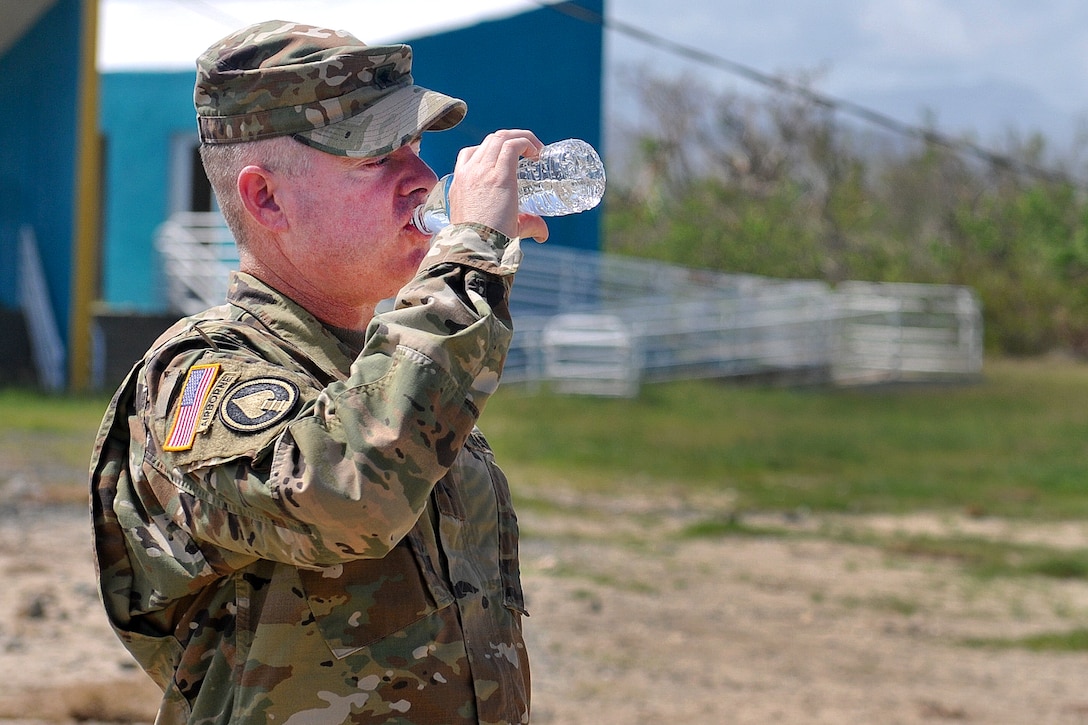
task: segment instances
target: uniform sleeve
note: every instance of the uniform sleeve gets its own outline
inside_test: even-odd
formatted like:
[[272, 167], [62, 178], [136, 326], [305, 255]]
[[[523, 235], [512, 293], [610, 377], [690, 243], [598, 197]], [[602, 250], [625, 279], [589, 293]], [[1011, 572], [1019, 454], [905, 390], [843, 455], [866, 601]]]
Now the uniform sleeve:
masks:
[[319, 390], [307, 376], [246, 349], [217, 348], [173, 359], [147, 399], [150, 434], [148, 485], [168, 515], [201, 546], [212, 545], [237, 555], [276, 560], [300, 566], [328, 566], [351, 559], [382, 557], [415, 525], [436, 482], [451, 466], [499, 380], [512, 333], [507, 296], [521, 255], [517, 243], [485, 227], [459, 224], [442, 231], [416, 277], [400, 292], [393, 310], [375, 317], [368, 329], [365, 346], [346, 378]]

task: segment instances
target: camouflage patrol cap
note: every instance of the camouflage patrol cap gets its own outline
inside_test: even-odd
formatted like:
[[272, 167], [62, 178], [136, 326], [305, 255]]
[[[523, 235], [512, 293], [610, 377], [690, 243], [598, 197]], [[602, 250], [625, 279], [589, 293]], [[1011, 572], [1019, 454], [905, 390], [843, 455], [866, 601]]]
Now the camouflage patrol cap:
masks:
[[289, 135], [311, 146], [335, 155], [365, 158], [388, 154], [424, 131], [450, 129], [462, 120], [467, 105], [461, 100], [414, 85], [411, 70], [412, 51], [408, 45], [367, 46], [348, 32], [276, 20], [248, 26], [216, 42], [198, 58], [194, 98], [201, 142], [212, 144], [226, 144]]

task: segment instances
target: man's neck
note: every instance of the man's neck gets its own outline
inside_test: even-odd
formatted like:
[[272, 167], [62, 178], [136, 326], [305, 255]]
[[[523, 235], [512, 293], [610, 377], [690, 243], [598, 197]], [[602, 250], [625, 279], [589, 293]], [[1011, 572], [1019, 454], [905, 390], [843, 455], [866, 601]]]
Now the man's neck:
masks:
[[313, 284], [297, 284], [292, 282], [265, 266], [253, 263], [244, 263], [240, 266], [242, 271], [255, 277], [277, 290], [308, 311], [326, 326], [340, 330], [363, 333], [374, 315], [376, 304], [358, 305], [349, 305], [335, 299]]

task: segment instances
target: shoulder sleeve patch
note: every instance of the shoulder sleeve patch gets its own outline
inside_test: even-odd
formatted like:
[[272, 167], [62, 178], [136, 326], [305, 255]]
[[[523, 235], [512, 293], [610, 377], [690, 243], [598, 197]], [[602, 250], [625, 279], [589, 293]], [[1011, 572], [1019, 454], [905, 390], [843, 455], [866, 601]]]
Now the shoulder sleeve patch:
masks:
[[162, 443], [158, 448], [166, 457], [161, 464], [168, 470], [178, 467], [184, 471], [243, 458], [260, 456], [299, 412], [320, 393], [322, 387], [311, 378], [281, 366], [257, 360], [219, 355], [189, 364], [161, 394], [172, 397], [165, 412], [158, 420]]
[[188, 370], [181, 394], [175, 407], [169, 433], [163, 447], [166, 451], [183, 451], [192, 448], [197, 433], [206, 423], [204, 419], [209, 417], [208, 413], [214, 409], [214, 403], [206, 408], [219, 376], [220, 368], [219, 363], [194, 365]]
[[277, 377], [261, 377], [243, 381], [233, 386], [226, 394], [219, 408], [219, 414], [224, 425], [231, 429], [240, 433], [252, 433], [268, 429], [290, 414], [299, 398], [299, 388], [289, 380]]

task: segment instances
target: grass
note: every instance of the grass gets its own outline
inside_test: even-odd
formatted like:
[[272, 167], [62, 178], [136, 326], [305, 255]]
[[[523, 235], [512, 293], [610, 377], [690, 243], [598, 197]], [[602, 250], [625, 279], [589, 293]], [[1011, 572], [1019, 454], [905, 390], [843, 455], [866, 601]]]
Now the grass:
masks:
[[[516, 489], [523, 481], [529, 498], [534, 485], [560, 486], [609, 494], [667, 495], [678, 490], [730, 492], [738, 510], [901, 513], [919, 510], [953, 511], [1045, 520], [1088, 516], [1088, 365], [1058, 360], [989, 360], [980, 384], [867, 389], [787, 388], [706, 381], [646, 385], [638, 398], [629, 400], [530, 393], [515, 387], [500, 389], [480, 422]], [[107, 397], [45, 396], [21, 390], [0, 390], [0, 456], [15, 462], [35, 457], [83, 470]]]
[[45, 395], [25, 389], [0, 389], [0, 480], [5, 478], [4, 471], [16, 476], [21, 469], [33, 470], [47, 480], [48, 485], [70, 485], [81, 490], [86, 486], [85, 473], [99, 423], [108, 403], [106, 396], [71, 396]]
[[764, 537], [829, 540], [878, 548], [891, 555], [913, 558], [953, 561], [961, 565], [963, 570], [979, 578], [1036, 576], [1062, 580], [1088, 580], [1088, 550], [1060, 548], [961, 535], [944, 536], [859, 533], [848, 529], [823, 528], [813, 531], [796, 530], [781, 526], [747, 524], [739, 516], [726, 519], [714, 518], [696, 522], [684, 528], [680, 535], [685, 538]]
[[1067, 631], [1043, 633], [1017, 638], [974, 638], [965, 640], [964, 644], [976, 647], [998, 649], [1025, 649], [1037, 652], [1083, 652], [1088, 651], [1088, 628], [1079, 628]]
[[576, 397], [504, 389], [490, 403], [481, 423], [510, 478], [542, 485], [554, 480], [586, 491], [650, 493], [677, 489], [727, 489], [735, 493], [740, 509], [900, 513], [915, 510], [953, 510], [1013, 517], [1053, 519], [1088, 516], [1088, 469], [1088, 365], [1062, 361], [988, 361], [983, 381], [972, 385], [840, 390], [825, 388], [792, 389], [702, 381], [647, 385], [636, 400]]

